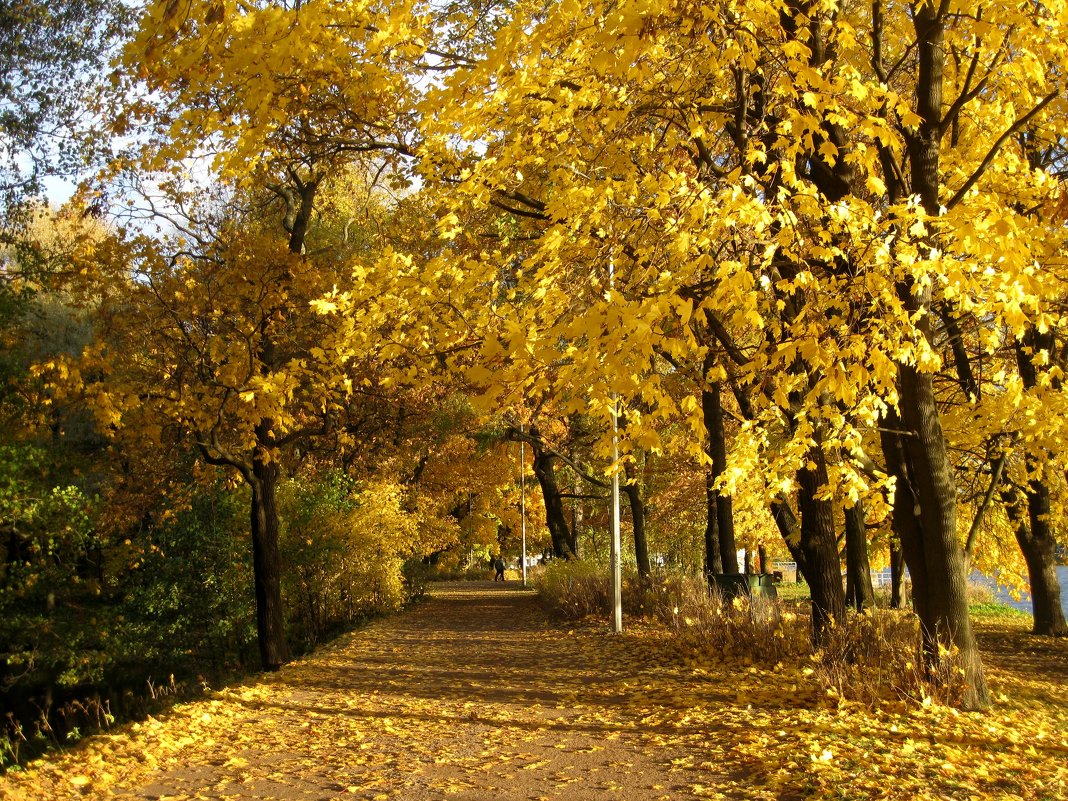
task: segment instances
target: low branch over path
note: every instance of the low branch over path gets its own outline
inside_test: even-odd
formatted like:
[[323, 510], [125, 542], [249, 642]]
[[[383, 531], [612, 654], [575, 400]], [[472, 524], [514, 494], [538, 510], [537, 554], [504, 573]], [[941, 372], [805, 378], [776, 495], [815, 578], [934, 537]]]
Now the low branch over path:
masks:
[[80, 747], [0, 777], [0, 798], [37, 801], [83, 798], [319, 801], [324, 799], [511, 801], [643, 801], [708, 798], [790, 801], [818, 797], [1061, 799], [1068, 782], [1066, 716], [1046, 712], [1068, 708], [1065, 676], [1037, 670], [1044, 665], [1063, 666], [1064, 643], [1051, 643], [1020, 676], [997, 666], [1020, 660], [1020, 635], [1007, 628], [984, 643], [994, 659], [993, 685], [1022, 699], [983, 716], [932, 706], [840, 707], [818, 694], [802, 666], [763, 668], [724, 658], [723, 663], [697, 663], [673, 650], [663, 636], [647, 629], [614, 636], [600, 625], [551, 626], [531, 592], [488, 582], [437, 585], [429, 602], [345, 636], [314, 655], [196, 702], [177, 706], [169, 714], [86, 740]]

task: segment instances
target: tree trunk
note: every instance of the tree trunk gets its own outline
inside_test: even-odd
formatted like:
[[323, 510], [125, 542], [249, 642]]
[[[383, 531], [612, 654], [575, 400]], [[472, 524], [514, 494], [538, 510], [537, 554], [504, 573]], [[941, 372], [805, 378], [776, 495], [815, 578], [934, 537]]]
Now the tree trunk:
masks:
[[[709, 439], [709, 448], [708, 452], [712, 462], [711, 478], [714, 482], [726, 473], [726, 440], [722, 408], [721, 383], [717, 381], [712, 383], [702, 391], [702, 412]], [[715, 491], [716, 521], [722, 573], [738, 574], [737, 549], [735, 537], [732, 500], [730, 495]], [[710, 369], [706, 362], [706, 370]]]
[[[279, 522], [276, 504], [276, 490], [280, 472], [277, 461], [272, 460], [266, 451], [274, 444], [273, 420], [263, 418], [255, 427], [257, 447], [252, 460], [252, 470], [241, 470], [252, 491], [250, 517], [253, 552], [254, 585], [256, 601], [258, 643], [262, 665], [265, 670], [276, 670], [289, 659], [281, 591], [281, 558], [279, 550]], [[318, 179], [302, 182], [293, 176], [298, 192], [284, 191], [280, 193], [288, 205], [283, 225], [289, 233], [288, 250], [294, 254], [302, 253], [318, 185]], [[260, 339], [257, 356], [261, 363], [260, 372], [266, 376], [275, 365], [276, 357], [275, 344], [269, 335], [269, 322], [274, 314], [268, 312], [259, 324]]]
[[536, 445], [538, 434], [537, 429], [532, 428], [532, 448], [534, 452], [533, 469], [541, 488], [546, 511], [546, 524], [549, 529], [555, 558], [574, 559], [575, 554], [571, 544], [572, 536], [568, 526], [563, 502], [555, 474], [554, 458]]
[[899, 365], [899, 397], [905, 434], [899, 438], [908, 466], [916, 501], [914, 517], [918, 523], [917, 531], [901, 531], [904, 555], [912, 578], [914, 606], [920, 619], [926, 659], [932, 667], [940, 658], [940, 646], [956, 646], [964, 672], [966, 687], [963, 704], [968, 709], [987, 708], [990, 703], [990, 696], [969, 615], [963, 551], [956, 532], [956, 492], [935, 398], [932, 375], [919, 372], [911, 365]]
[[766, 548], [762, 543], [757, 549], [758, 559], [758, 569], [760, 574], [766, 575], [770, 573], [768, 562]]
[[845, 618], [845, 602], [834, 522], [832, 501], [816, 498], [817, 494], [827, 483], [826, 457], [818, 444], [808, 453], [808, 464], [798, 471], [798, 504], [801, 518], [800, 533], [800, 550], [804, 554], [805, 576], [810, 588], [812, 603], [812, 635], [814, 643], [819, 644], [830, 625]]
[[[1020, 511], [1018, 502], [1006, 508], [1017, 510], [1013, 520], [1017, 540], [1027, 564], [1033, 609], [1033, 633], [1046, 636], [1068, 636], [1068, 628], [1060, 601], [1061, 591], [1056, 568], [1056, 539], [1050, 524], [1052, 511], [1050, 489], [1042, 473], [1042, 465], [1030, 457], [1025, 460], [1029, 477], [1025, 489], [1027, 512], [1026, 521]], [[1055, 344], [1053, 331], [1042, 334], [1032, 327], [1015, 347], [1018, 367], [1025, 389], [1034, 389], [1039, 383], [1035, 357], [1044, 350], [1052, 358]], [[1060, 389], [1060, 381], [1055, 379], [1053, 383], [1055, 389]]]
[[903, 551], [899, 542], [895, 541], [891, 542], [890, 549], [891, 589], [890, 607], [893, 609], [901, 609], [903, 606], [902, 589], [904, 576], [904, 562]]
[[253, 463], [251, 515], [254, 579], [256, 601], [258, 641], [262, 665], [265, 670], [276, 670], [289, 659], [289, 652], [285, 637], [283, 606], [281, 596], [281, 559], [279, 549], [279, 522], [275, 500], [279, 471], [277, 463], [265, 461], [257, 456]]
[[[912, 577], [914, 605], [920, 618], [926, 660], [932, 666], [940, 657], [940, 646], [954, 645], [958, 650], [966, 685], [962, 705], [969, 710], [989, 707], [990, 695], [968, 612], [963, 551], [956, 532], [956, 490], [940, 421], [932, 374], [920, 372], [913, 363], [898, 365], [898, 404], [905, 433], [898, 438], [915, 495], [918, 530], [902, 537], [903, 551]], [[912, 18], [916, 37], [916, 112], [920, 123], [907, 134], [909, 169], [912, 191], [917, 194], [927, 215], [933, 219], [940, 215], [940, 153], [943, 108], [945, 4], [916, 4]], [[915, 320], [922, 335], [931, 344], [931, 287], [903, 281], [898, 284], [898, 296]], [[918, 532], [920, 541], [908, 541]]]
[[628, 498], [631, 512], [634, 537], [636, 561], [639, 577], [643, 581], [647, 581], [651, 575], [651, 571], [645, 527], [645, 513], [639, 485], [634, 464], [629, 461], [624, 466], [626, 482], [623, 488]]
[[805, 556], [800, 546], [800, 524], [789, 502], [784, 498], [780, 498], [771, 502], [770, 510], [777, 527], [797, 567], [797, 575], [799, 579], [807, 574], [807, 567], [805, 563]]
[[915, 611], [922, 621], [927, 613], [922, 609], [927, 597], [916, 593], [915, 588], [927, 584], [927, 572], [921, 546], [920, 502], [916, 496], [904, 443], [903, 422], [892, 408], [888, 413], [880, 430], [881, 441], [888, 473], [895, 477], [895, 491], [891, 522], [897, 541], [891, 548], [892, 591], [891, 604], [892, 608], [901, 608], [902, 603], [901, 592], [905, 564], [909, 565], [912, 583], [912, 598]]
[[864, 506], [859, 499], [853, 506], [845, 510], [846, 569], [847, 577], [846, 602], [859, 611], [875, 606], [874, 590], [871, 579]]
[[1033, 634], [1046, 636], [1068, 636], [1068, 628], [1061, 604], [1061, 590], [1056, 569], [1055, 540], [1049, 525], [1051, 509], [1049, 488], [1041, 478], [1030, 479], [1026, 493], [1022, 493], [1014, 487], [1003, 489], [1001, 493], [1018, 542], [1027, 564], [1033, 610]]
[[1028, 482], [1027, 496], [1029, 531], [1017, 527], [1016, 534], [1028, 567], [1033, 611], [1033, 634], [1048, 636], [1068, 636], [1068, 628], [1061, 603], [1061, 591], [1056, 568], [1056, 540], [1050, 524], [1051, 516], [1051, 498], [1048, 485], [1043, 479], [1034, 479]]
[[714, 489], [711, 467], [707, 467], [705, 471], [705, 480], [707, 515], [704, 540], [705, 546], [705, 574], [710, 587], [715, 586], [714, 576], [723, 572], [723, 566], [719, 541], [716, 498], [717, 494]]

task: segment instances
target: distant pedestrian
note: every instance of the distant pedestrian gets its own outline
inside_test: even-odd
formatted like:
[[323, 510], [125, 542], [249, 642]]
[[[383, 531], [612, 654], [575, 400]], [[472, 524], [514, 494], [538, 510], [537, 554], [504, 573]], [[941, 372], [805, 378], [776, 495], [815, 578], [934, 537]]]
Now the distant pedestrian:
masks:
[[505, 577], [504, 573], [505, 569], [505, 561], [499, 556], [494, 559], [493, 564], [495, 571], [495, 576], [494, 581], [505, 581]]

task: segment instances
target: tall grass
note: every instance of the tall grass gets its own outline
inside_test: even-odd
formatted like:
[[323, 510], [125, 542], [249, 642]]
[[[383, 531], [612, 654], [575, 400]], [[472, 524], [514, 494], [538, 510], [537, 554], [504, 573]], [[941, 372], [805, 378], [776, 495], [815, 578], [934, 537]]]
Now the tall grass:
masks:
[[[792, 664], [811, 676], [825, 696], [871, 704], [892, 700], [953, 703], [963, 691], [963, 672], [955, 652], [941, 653], [934, 667], [927, 666], [922, 656], [919, 624], [912, 612], [879, 608], [861, 613], [850, 612], [844, 620], [831, 627], [816, 649], [811, 640], [811, 618], [808, 600], [777, 600], [762, 596], [727, 598], [707, 587], [704, 577], [666, 571], [641, 584], [634, 575], [624, 579], [623, 604], [628, 613], [658, 622], [670, 634], [679, 650], [706, 660], [736, 660], [743, 664]], [[607, 616], [610, 593], [607, 571], [590, 562], [555, 562], [542, 573], [535, 584], [549, 613], [567, 619]]]

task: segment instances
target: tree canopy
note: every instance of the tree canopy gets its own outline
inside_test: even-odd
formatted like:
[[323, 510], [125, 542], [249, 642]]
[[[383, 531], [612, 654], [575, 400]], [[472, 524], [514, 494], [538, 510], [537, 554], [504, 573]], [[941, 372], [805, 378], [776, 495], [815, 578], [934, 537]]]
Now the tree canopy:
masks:
[[[56, 415], [92, 412], [94, 444], [124, 479], [84, 483], [102, 497], [137, 483], [173, 486], [186, 476], [199, 488], [167, 511], [208, 538], [209, 498], [221, 494], [248, 509], [260, 663], [274, 670], [289, 658], [286, 605], [300, 604], [302, 637], [322, 634], [326, 607], [352, 597], [366, 573], [346, 556], [358, 550], [391, 588], [417, 563], [451, 559], [457, 567], [516, 550], [520, 441], [540, 497], [537, 541], [562, 559], [600, 550], [607, 477], [622, 476], [639, 580], [651, 581], [650, 555], [715, 576], [739, 571], [738, 549], [792, 559], [811, 588], [813, 645], [821, 647], [851, 612], [874, 604], [869, 567], [891, 566], [898, 591], [906, 568], [928, 670], [953, 654], [965, 676], [964, 707], [985, 708], [991, 700], [968, 612], [967, 579], [972, 567], [1030, 587], [1036, 634], [1068, 635], [1055, 568], [1065, 500], [1065, 188], [1068, 6], [1024, 3], [644, 0], [489, 3], [165, 0], [145, 3], [93, 106], [118, 154], [90, 175], [60, 219], [93, 220], [31, 290], [86, 320], [85, 341], [44, 352], [11, 374], [51, 402]], [[92, 66], [69, 52], [76, 30], [105, 36], [91, 5], [71, 3], [0, 19], [18, 43], [5, 94], [23, 103], [36, 62], [78, 74]], [[91, 547], [69, 532], [72, 548], [104, 552], [162, 524], [164, 511], [130, 490], [131, 515]], [[42, 144], [58, 110], [41, 101], [10, 142]], [[21, 439], [43, 441], [44, 425], [19, 408]], [[14, 538], [6, 562], [29, 563]], [[2, 513], [21, 531], [25, 509]], [[328, 531], [324, 546], [297, 528]], [[44, 13], [40, 35], [19, 34]]]

